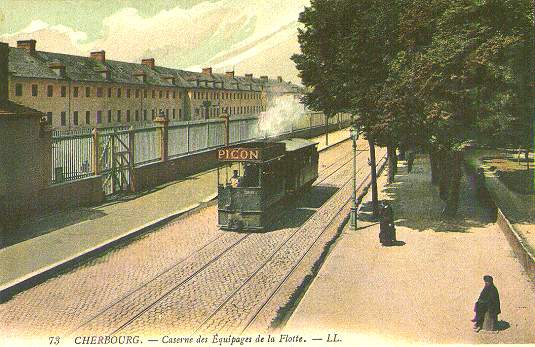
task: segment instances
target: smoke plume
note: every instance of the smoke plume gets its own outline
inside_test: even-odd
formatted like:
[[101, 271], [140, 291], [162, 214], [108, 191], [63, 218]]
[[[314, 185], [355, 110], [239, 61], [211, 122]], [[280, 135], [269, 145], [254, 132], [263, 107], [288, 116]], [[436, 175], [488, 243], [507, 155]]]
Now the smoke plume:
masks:
[[292, 128], [297, 128], [304, 119], [304, 115], [306, 110], [303, 104], [301, 103], [291, 95], [284, 95], [275, 98], [270, 104], [265, 112], [262, 112], [259, 117], [259, 123], [258, 128], [260, 137], [268, 137], [291, 131]]

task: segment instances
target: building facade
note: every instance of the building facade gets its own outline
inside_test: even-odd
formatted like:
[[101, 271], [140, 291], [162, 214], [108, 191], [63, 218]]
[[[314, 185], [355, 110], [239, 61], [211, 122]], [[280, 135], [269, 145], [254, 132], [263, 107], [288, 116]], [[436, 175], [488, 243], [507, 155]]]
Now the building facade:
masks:
[[144, 59], [139, 63], [131, 63], [108, 60], [104, 51], [93, 52], [87, 57], [37, 51], [35, 40], [17, 41], [17, 47], [9, 47], [9, 99], [15, 102], [45, 113], [49, 123], [55, 128], [102, 127], [150, 123], [161, 111], [172, 121], [195, 120], [219, 117], [223, 112], [232, 115], [254, 115], [266, 110], [272, 100], [278, 96], [291, 94], [297, 97], [301, 92], [300, 87], [278, 78], [273, 80], [266, 77], [254, 78], [252, 74], [241, 76], [235, 76], [233, 71], [222, 74], [213, 73], [211, 68], [205, 68], [199, 73], [157, 66], [154, 58]]

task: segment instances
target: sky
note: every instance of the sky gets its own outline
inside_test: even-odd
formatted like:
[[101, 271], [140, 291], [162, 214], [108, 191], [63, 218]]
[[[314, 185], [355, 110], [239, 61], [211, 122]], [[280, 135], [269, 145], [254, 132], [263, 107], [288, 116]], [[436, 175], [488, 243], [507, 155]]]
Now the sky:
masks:
[[80, 55], [87, 55], [94, 50], [105, 50], [107, 59], [138, 62], [143, 58], [155, 57], [157, 65], [198, 71], [203, 67], [213, 67], [215, 72], [235, 70], [237, 74], [252, 73], [256, 76], [265, 75], [272, 77], [281, 76], [286, 80], [300, 83], [294, 64], [290, 59], [292, 54], [299, 52], [299, 45], [297, 41], [298, 15], [309, 4], [309, 0], [92, 0], [0, 0], [0, 40], [14, 46], [17, 40], [36, 39], [38, 50]]

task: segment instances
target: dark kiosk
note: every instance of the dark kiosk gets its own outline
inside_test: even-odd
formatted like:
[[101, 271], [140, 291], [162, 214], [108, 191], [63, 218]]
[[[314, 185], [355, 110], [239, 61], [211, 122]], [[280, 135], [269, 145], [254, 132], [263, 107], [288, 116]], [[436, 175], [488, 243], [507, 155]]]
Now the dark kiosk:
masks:
[[318, 176], [318, 154], [315, 142], [303, 139], [295, 139], [273, 142], [252, 142], [221, 148], [216, 152], [220, 163], [218, 167], [218, 224], [220, 228], [230, 230], [264, 230], [276, 216], [280, 214], [285, 203], [289, 199], [312, 185]]

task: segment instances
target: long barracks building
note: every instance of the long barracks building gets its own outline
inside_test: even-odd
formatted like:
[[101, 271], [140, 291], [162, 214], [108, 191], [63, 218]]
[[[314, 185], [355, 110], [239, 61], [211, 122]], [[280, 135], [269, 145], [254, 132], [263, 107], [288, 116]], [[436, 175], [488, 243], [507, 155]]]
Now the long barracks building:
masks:
[[[284, 81], [279, 76], [275, 81], [265, 76], [255, 79], [251, 73], [244, 76], [235, 76], [233, 71], [222, 74], [213, 73], [211, 68], [204, 68], [202, 73], [193, 72], [157, 66], [153, 58], [143, 59], [140, 64], [107, 60], [104, 51], [93, 52], [87, 57], [37, 51], [35, 40], [17, 41], [17, 47], [9, 47], [9, 99], [15, 102], [43, 112], [53, 127], [62, 128], [89, 126], [107, 126], [148, 123], [160, 112], [164, 112], [171, 121], [207, 119], [217, 117], [224, 112], [230, 115], [254, 115], [266, 110], [271, 100], [278, 95], [292, 95], [296, 97], [301, 93], [300, 87]], [[0, 57], [0, 61], [6, 57]]]

